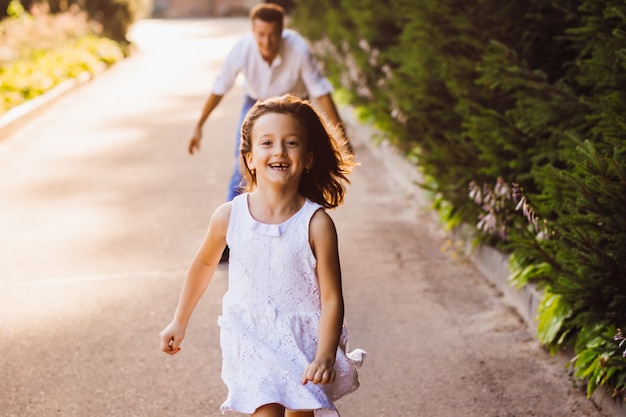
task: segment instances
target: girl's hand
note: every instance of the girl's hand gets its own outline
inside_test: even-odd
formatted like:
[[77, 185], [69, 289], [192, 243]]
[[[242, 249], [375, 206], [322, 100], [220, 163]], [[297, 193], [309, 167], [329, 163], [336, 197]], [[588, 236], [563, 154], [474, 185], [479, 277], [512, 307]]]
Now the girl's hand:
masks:
[[302, 377], [302, 384], [306, 385], [309, 380], [315, 384], [330, 384], [334, 382], [336, 374], [333, 361], [321, 361], [315, 360], [309, 364], [305, 370]]
[[162, 351], [171, 355], [178, 353], [181, 349], [180, 345], [184, 337], [184, 330], [177, 322], [173, 321], [164, 330], [160, 332], [160, 342]]

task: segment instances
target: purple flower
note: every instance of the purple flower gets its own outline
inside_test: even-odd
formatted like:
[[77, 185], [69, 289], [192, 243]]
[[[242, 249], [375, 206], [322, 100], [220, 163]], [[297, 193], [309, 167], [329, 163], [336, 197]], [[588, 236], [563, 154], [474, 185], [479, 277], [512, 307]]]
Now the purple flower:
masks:
[[[619, 342], [619, 343], [618, 347], [621, 348], [623, 348], [622, 347], [626, 341], [626, 335], [625, 337], [621, 330], [622, 329], [617, 329], [617, 332], [615, 336], [614, 335], [614, 340]], [[623, 354], [623, 357], [626, 357], [626, 349]]]

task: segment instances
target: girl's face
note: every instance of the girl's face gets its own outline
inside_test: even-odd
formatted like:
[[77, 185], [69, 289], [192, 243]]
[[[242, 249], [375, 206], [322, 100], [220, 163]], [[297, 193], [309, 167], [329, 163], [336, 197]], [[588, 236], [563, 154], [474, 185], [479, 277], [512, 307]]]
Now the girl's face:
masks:
[[269, 113], [259, 117], [255, 122], [251, 131], [251, 150], [246, 156], [246, 161], [250, 170], [255, 172], [257, 184], [267, 182], [279, 185], [298, 184], [304, 170], [311, 168], [313, 161], [312, 153], [308, 152], [305, 134], [299, 121], [289, 114]]

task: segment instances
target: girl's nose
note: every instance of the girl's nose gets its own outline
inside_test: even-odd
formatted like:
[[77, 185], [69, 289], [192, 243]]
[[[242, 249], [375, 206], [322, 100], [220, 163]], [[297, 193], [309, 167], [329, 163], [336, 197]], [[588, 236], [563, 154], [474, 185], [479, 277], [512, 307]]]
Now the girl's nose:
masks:
[[275, 147], [274, 150], [274, 154], [277, 155], [285, 155], [286, 153], [286, 145], [282, 143], [278, 143]]

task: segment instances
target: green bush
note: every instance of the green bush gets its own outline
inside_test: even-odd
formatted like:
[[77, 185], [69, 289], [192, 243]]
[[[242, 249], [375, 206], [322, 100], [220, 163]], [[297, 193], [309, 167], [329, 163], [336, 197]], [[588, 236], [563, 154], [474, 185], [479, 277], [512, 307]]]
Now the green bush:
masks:
[[587, 379], [590, 393], [600, 384], [621, 391], [626, 377], [622, 361], [614, 360], [615, 344], [608, 336], [618, 327], [626, 328], [626, 254], [623, 248], [626, 239], [624, 149], [626, 145], [626, 4], [621, 0], [478, 0], [394, 0], [384, 3], [373, 0], [326, 0], [314, 3], [298, 0], [294, 9], [293, 25], [311, 39], [333, 81], [347, 91], [351, 104], [365, 108], [364, 112], [404, 153], [415, 157], [446, 217], [479, 224], [479, 239], [511, 253], [518, 264], [517, 282], [533, 281], [558, 298], [566, 316], [556, 320], [555, 309], [543, 309], [540, 316], [552, 336], [538, 335], [553, 351], [572, 343], [578, 353], [573, 363], [577, 375]]
[[[579, 52], [567, 75], [561, 81], [576, 98], [577, 111], [573, 111], [556, 147], [558, 164], [535, 164], [532, 174], [538, 189], [528, 192], [529, 203], [539, 218], [544, 218], [548, 233], [547, 239], [533, 239], [533, 235], [523, 238], [518, 234], [513, 236], [516, 252], [528, 262], [547, 262], [552, 268], [535, 280], [560, 297], [562, 304], [568, 306], [568, 315], [555, 326], [556, 333], [545, 340], [553, 350], [572, 343], [576, 353], [573, 363], [577, 376], [587, 378], [589, 394], [599, 385], [609, 385], [617, 395], [626, 388], [626, 360], [618, 355], [616, 345], [611, 336], [615, 329], [626, 327], [626, 218], [623, 214], [626, 198], [626, 128], [623, 117], [626, 112], [626, 36], [626, 3], [615, 1], [586, 1], [579, 4], [577, 24], [566, 32]], [[538, 318], [543, 321], [550, 321], [551, 311], [541, 311]]]
[[554, 351], [566, 345], [573, 345], [576, 355], [573, 364], [577, 376], [587, 378], [589, 395], [597, 386], [607, 384], [617, 394], [626, 390], [626, 360], [618, 354], [618, 347], [611, 338], [617, 328], [626, 328], [626, 280], [623, 275], [626, 268], [626, 218], [622, 215], [626, 201], [626, 142], [611, 140], [612, 148], [610, 153], [601, 151], [602, 147], [587, 141], [581, 143], [573, 156], [577, 159], [572, 170], [546, 169], [554, 188], [559, 190], [561, 207], [554, 219], [545, 223], [550, 233], [548, 239], [538, 239], [530, 245], [519, 245], [516, 253], [549, 266], [536, 280], [552, 294], [558, 295], [563, 314], [555, 315], [553, 310], [539, 310], [539, 321], [551, 325], [538, 329], [541, 340]]

